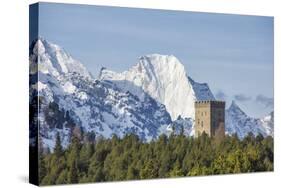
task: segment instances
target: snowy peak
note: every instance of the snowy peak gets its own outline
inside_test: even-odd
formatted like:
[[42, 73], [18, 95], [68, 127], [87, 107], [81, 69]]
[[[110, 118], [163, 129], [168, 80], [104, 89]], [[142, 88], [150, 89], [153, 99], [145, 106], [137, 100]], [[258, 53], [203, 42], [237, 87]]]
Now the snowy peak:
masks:
[[231, 105], [230, 106], [226, 111], [226, 131], [228, 134], [232, 134], [236, 133], [240, 139], [248, 135], [247, 134], [251, 132], [255, 135], [262, 134], [263, 136], [267, 136], [268, 135], [273, 136], [273, 112], [271, 113], [267, 116], [263, 118], [256, 118], [250, 117], [239, 107], [235, 101], [232, 101]]
[[137, 95], [138, 95], [141, 100], [142, 96], [139, 96], [140, 90], [144, 91], [157, 101], [165, 105], [173, 120], [174, 120], [180, 115], [184, 118], [194, 118], [194, 102], [197, 100], [202, 100], [215, 99], [207, 84], [201, 84], [196, 82], [191, 79], [188, 79], [187, 73], [182, 63], [173, 55], [169, 55], [151, 54], [151, 55], [140, 56], [138, 63], [126, 71], [119, 73], [105, 69], [101, 70], [99, 78], [102, 80], [109, 80], [116, 83], [121, 88]]
[[176, 57], [172, 55], [165, 55], [155, 54], [152, 54], [148, 55], [142, 56], [139, 58], [139, 62], [136, 66], [140, 69], [138, 70], [141, 71], [143, 70], [140, 68], [145, 68], [145, 70], [149, 70], [157, 72], [159, 69], [159, 72], [162, 71], [170, 70], [170, 72], [178, 71], [179, 72], [183, 72], [185, 73], [184, 67]]
[[233, 99], [232, 102], [228, 109], [230, 111], [234, 111], [245, 114], [242, 110]]
[[235, 100], [232, 100], [231, 104], [229, 108], [233, 108], [234, 109], [239, 108], [240, 110], [240, 107], [236, 104]]
[[[186, 72], [184, 67], [181, 63], [175, 56], [171, 55], [150, 54], [152, 55], [141, 56], [139, 59], [139, 62], [131, 69], [140, 72], [138, 73], [147, 74], [153, 81], [153, 79], [157, 80], [159, 84], [162, 82], [162, 86], [161, 84], [160, 87], [165, 87], [164, 82], [170, 82], [168, 83], [173, 84], [177, 81], [182, 81], [187, 78], [186, 77]], [[165, 80], [160, 80], [161, 79], [159, 78], [163, 79]]]
[[38, 40], [33, 41], [33, 45], [32, 43], [31, 47], [33, 54], [36, 54], [37, 55], [45, 53], [46, 50], [44, 46], [43, 41], [45, 42], [44, 39], [38, 38]]
[[[51, 74], [56, 77], [57, 77], [62, 74], [75, 73], [80, 74], [78, 75], [82, 76], [90, 78], [91, 76], [90, 74], [84, 66], [78, 61], [74, 59], [63, 49], [59, 46], [55, 44], [51, 43], [40, 37], [32, 43], [31, 47], [30, 62], [31, 73], [35, 73], [39, 71], [45, 74]], [[38, 70], [34, 70], [36, 66]]]
[[195, 93], [196, 99], [199, 100], [215, 100], [215, 98], [212, 93], [207, 83], [200, 83], [196, 82], [190, 77], [188, 77], [188, 79]]
[[245, 112], [240, 108], [234, 100], [233, 100], [231, 104], [227, 110], [227, 113], [237, 116], [242, 116], [246, 117], [247, 116]]

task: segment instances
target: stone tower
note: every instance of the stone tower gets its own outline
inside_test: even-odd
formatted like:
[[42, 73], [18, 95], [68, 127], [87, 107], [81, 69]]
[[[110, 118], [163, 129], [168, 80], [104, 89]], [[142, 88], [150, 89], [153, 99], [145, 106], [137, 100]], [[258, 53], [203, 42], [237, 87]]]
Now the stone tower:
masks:
[[225, 102], [223, 101], [208, 100], [204, 101], [196, 101], [195, 104], [195, 136], [197, 137], [204, 132], [208, 135], [212, 137], [223, 137], [225, 134]]

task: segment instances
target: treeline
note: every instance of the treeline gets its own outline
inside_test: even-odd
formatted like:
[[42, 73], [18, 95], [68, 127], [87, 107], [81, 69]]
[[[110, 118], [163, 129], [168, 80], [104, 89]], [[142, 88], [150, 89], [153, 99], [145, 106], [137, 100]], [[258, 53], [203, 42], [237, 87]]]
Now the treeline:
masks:
[[126, 180], [160, 178], [203, 175], [252, 172], [269, 171], [273, 171], [273, 137], [268, 137], [264, 138], [262, 135], [254, 136], [250, 134], [241, 141], [236, 135], [228, 136], [221, 140], [208, 137], [205, 133], [198, 138], [188, 137], [181, 135], [172, 135], [169, 137], [162, 135], [155, 141], [148, 143], [144, 143], [136, 135], [128, 135], [121, 139], [114, 135], [111, 139], [100, 139], [95, 142], [82, 142], [80, 137], [72, 136], [71, 144], [65, 149], [62, 148], [59, 134], [57, 137], [55, 147], [53, 153], [44, 153], [40, 150], [39, 159], [39, 181], [41, 185], [75, 183], [96, 182]]

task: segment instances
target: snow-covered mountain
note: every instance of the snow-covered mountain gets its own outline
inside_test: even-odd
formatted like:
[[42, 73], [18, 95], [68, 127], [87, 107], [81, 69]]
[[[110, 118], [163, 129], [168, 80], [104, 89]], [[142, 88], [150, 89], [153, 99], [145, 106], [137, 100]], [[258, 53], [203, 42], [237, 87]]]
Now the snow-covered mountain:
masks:
[[[171, 118], [164, 105], [156, 101], [147, 94], [142, 92], [142, 100], [128, 91], [123, 91], [116, 87], [115, 83], [108, 81], [100, 81], [93, 78], [82, 64], [72, 58], [62, 49], [56, 45], [50, 43], [43, 39], [40, 39], [33, 44], [33, 49], [30, 58], [31, 71], [30, 78], [31, 83], [30, 92], [31, 101], [34, 96], [39, 95], [40, 99], [40, 109], [39, 113], [40, 133], [43, 143], [46, 147], [53, 148], [55, 143], [55, 137], [56, 133], [60, 133], [64, 147], [69, 143], [72, 130], [76, 127], [81, 128], [84, 132], [89, 133], [93, 132], [97, 136], [101, 136], [108, 138], [115, 134], [120, 137], [128, 133], [132, 133], [136, 134], [145, 141], [149, 141], [162, 133], [171, 122]], [[38, 70], [34, 69], [38, 63]]]
[[[184, 67], [176, 57], [156, 54], [148, 55], [140, 57], [136, 65], [124, 72], [118, 73], [102, 68], [98, 80], [94, 78], [81, 63], [73, 58], [59, 46], [40, 38], [31, 44], [29, 57], [30, 73], [30, 101], [31, 107], [38, 105], [36, 98], [39, 97], [39, 114], [35, 113], [31, 121], [36, 127], [37, 115], [39, 122], [39, 131], [43, 146], [52, 149], [55, 143], [55, 135], [59, 132], [64, 147], [69, 144], [71, 135], [78, 130], [85, 133], [89, 138], [102, 136], [108, 138], [114, 134], [121, 137], [128, 133], [133, 133], [139, 136], [143, 141], [149, 141], [156, 138], [163, 133], [169, 135], [172, 131], [176, 134], [183, 133], [188, 136], [194, 136], [194, 101], [199, 100], [211, 100], [215, 99], [210, 89], [206, 83], [198, 83], [188, 77]], [[252, 118], [248, 116], [234, 102], [226, 111], [226, 133], [230, 134], [237, 133], [241, 139], [250, 132], [273, 136], [273, 112], [267, 116], [261, 119]]]
[[273, 132], [274, 132], [273, 128], [274, 114], [273, 112], [269, 114], [269, 115], [265, 117], [260, 119], [258, 118], [254, 118], [250, 117], [244, 112], [241, 109], [236, 103], [235, 101], [232, 101], [232, 103], [228, 109], [226, 111], [225, 115], [226, 133], [228, 134], [232, 134], [236, 133], [237, 134], [239, 138], [241, 138], [245, 137], [248, 133], [252, 132], [254, 135], [258, 135], [260, 133], [264, 136], [268, 135], [273, 136]]
[[[197, 100], [215, 100], [215, 99], [207, 83], [198, 83], [188, 76], [183, 66], [177, 58], [173, 56], [155, 54], [140, 57], [138, 63], [127, 71], [119, 73], [103, 68], [102, 68], [98, 77], [102, 80], [109, 80], [113, 82], [124, 91], [129, 91], [142, 98], [141, 94], [145, 91], [156, 100], [165, 105], [174, 122], [167, 127], [167, 131], [178, 133], [183, 129], [185, 135], [192, 136], [194, 135], [194, 102]], [[237, 133], [240, 138], [244, 138], [250, 131], [256, 135], [259, 133], [263, 134], [264, 136], [269, 135], [273, 136], [273, 119], [270, 114], [265, 118], [260, 119], [250, 117], [243, 112], [237, 104], [234, 101], [226, 111], [226, 120], [225, 125], [227, 134]]]
[[81, 75], [87, 78], [91, 77], [90, 73], [87, 70], [81, 63], [74, 59], [60, 47], [56, 44], [50, 43], [45, 40], [41, 38], [37, 40], [33, 41], [33, 42], [30, 47], [29, 62], [30, 70], [30, 74], [35, 74], [39, 71], [44, 74], [49, 74], [57, 78], [62, 75], [69, 73], [76, 73]]
[[205, 83], [201, 84], [196, 82], [189, 77], [188, 77], [184, 67], [176, 57], [171, 55], [171, 56], [155, 54], [140, 57], [138, 63], [127, 71], [119, 73], [103, 68], [100, 72], [99, 79], [104, 80], [109, 80], [113, 82], [124, 91], [129, 91], [137, 95], [142, 99], [142, 90], [149, 94], [152, 98], [165, 105], [173, 120], [176, 120], [180, 116], [184, 118], [194, 118], [195, 113], [194, 104], [195, 100], [210, 100], [215, 99], [207, 84]]

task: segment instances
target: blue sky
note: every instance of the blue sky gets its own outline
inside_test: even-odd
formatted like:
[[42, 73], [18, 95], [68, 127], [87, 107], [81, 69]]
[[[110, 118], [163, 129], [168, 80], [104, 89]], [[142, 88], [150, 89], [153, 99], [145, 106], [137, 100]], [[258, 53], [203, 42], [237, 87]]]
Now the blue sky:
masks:
[[234, 99], [247, 114], [257, 117], [265, 115], [273, 109], [273, 62], [274, 58], [273, 51], [273, 17], [247, 16], [224, 14], [196, 13], [194, 12], [122, 8], [80, 5], [62, 4], [40, 3], [39, 14], [39, 35], [48, 40], [61, 46], [76, 59], [80, 61], [96, 76], [102, 66], [120, 72], [126, 70], [136, 63], [139, 56], [152, 53], [169, 54], [175, 55], [184, 65], [188, 75], [198, 82], [207, 82], [213, 92], [218, 98], [226, 100], [228, 105]]

